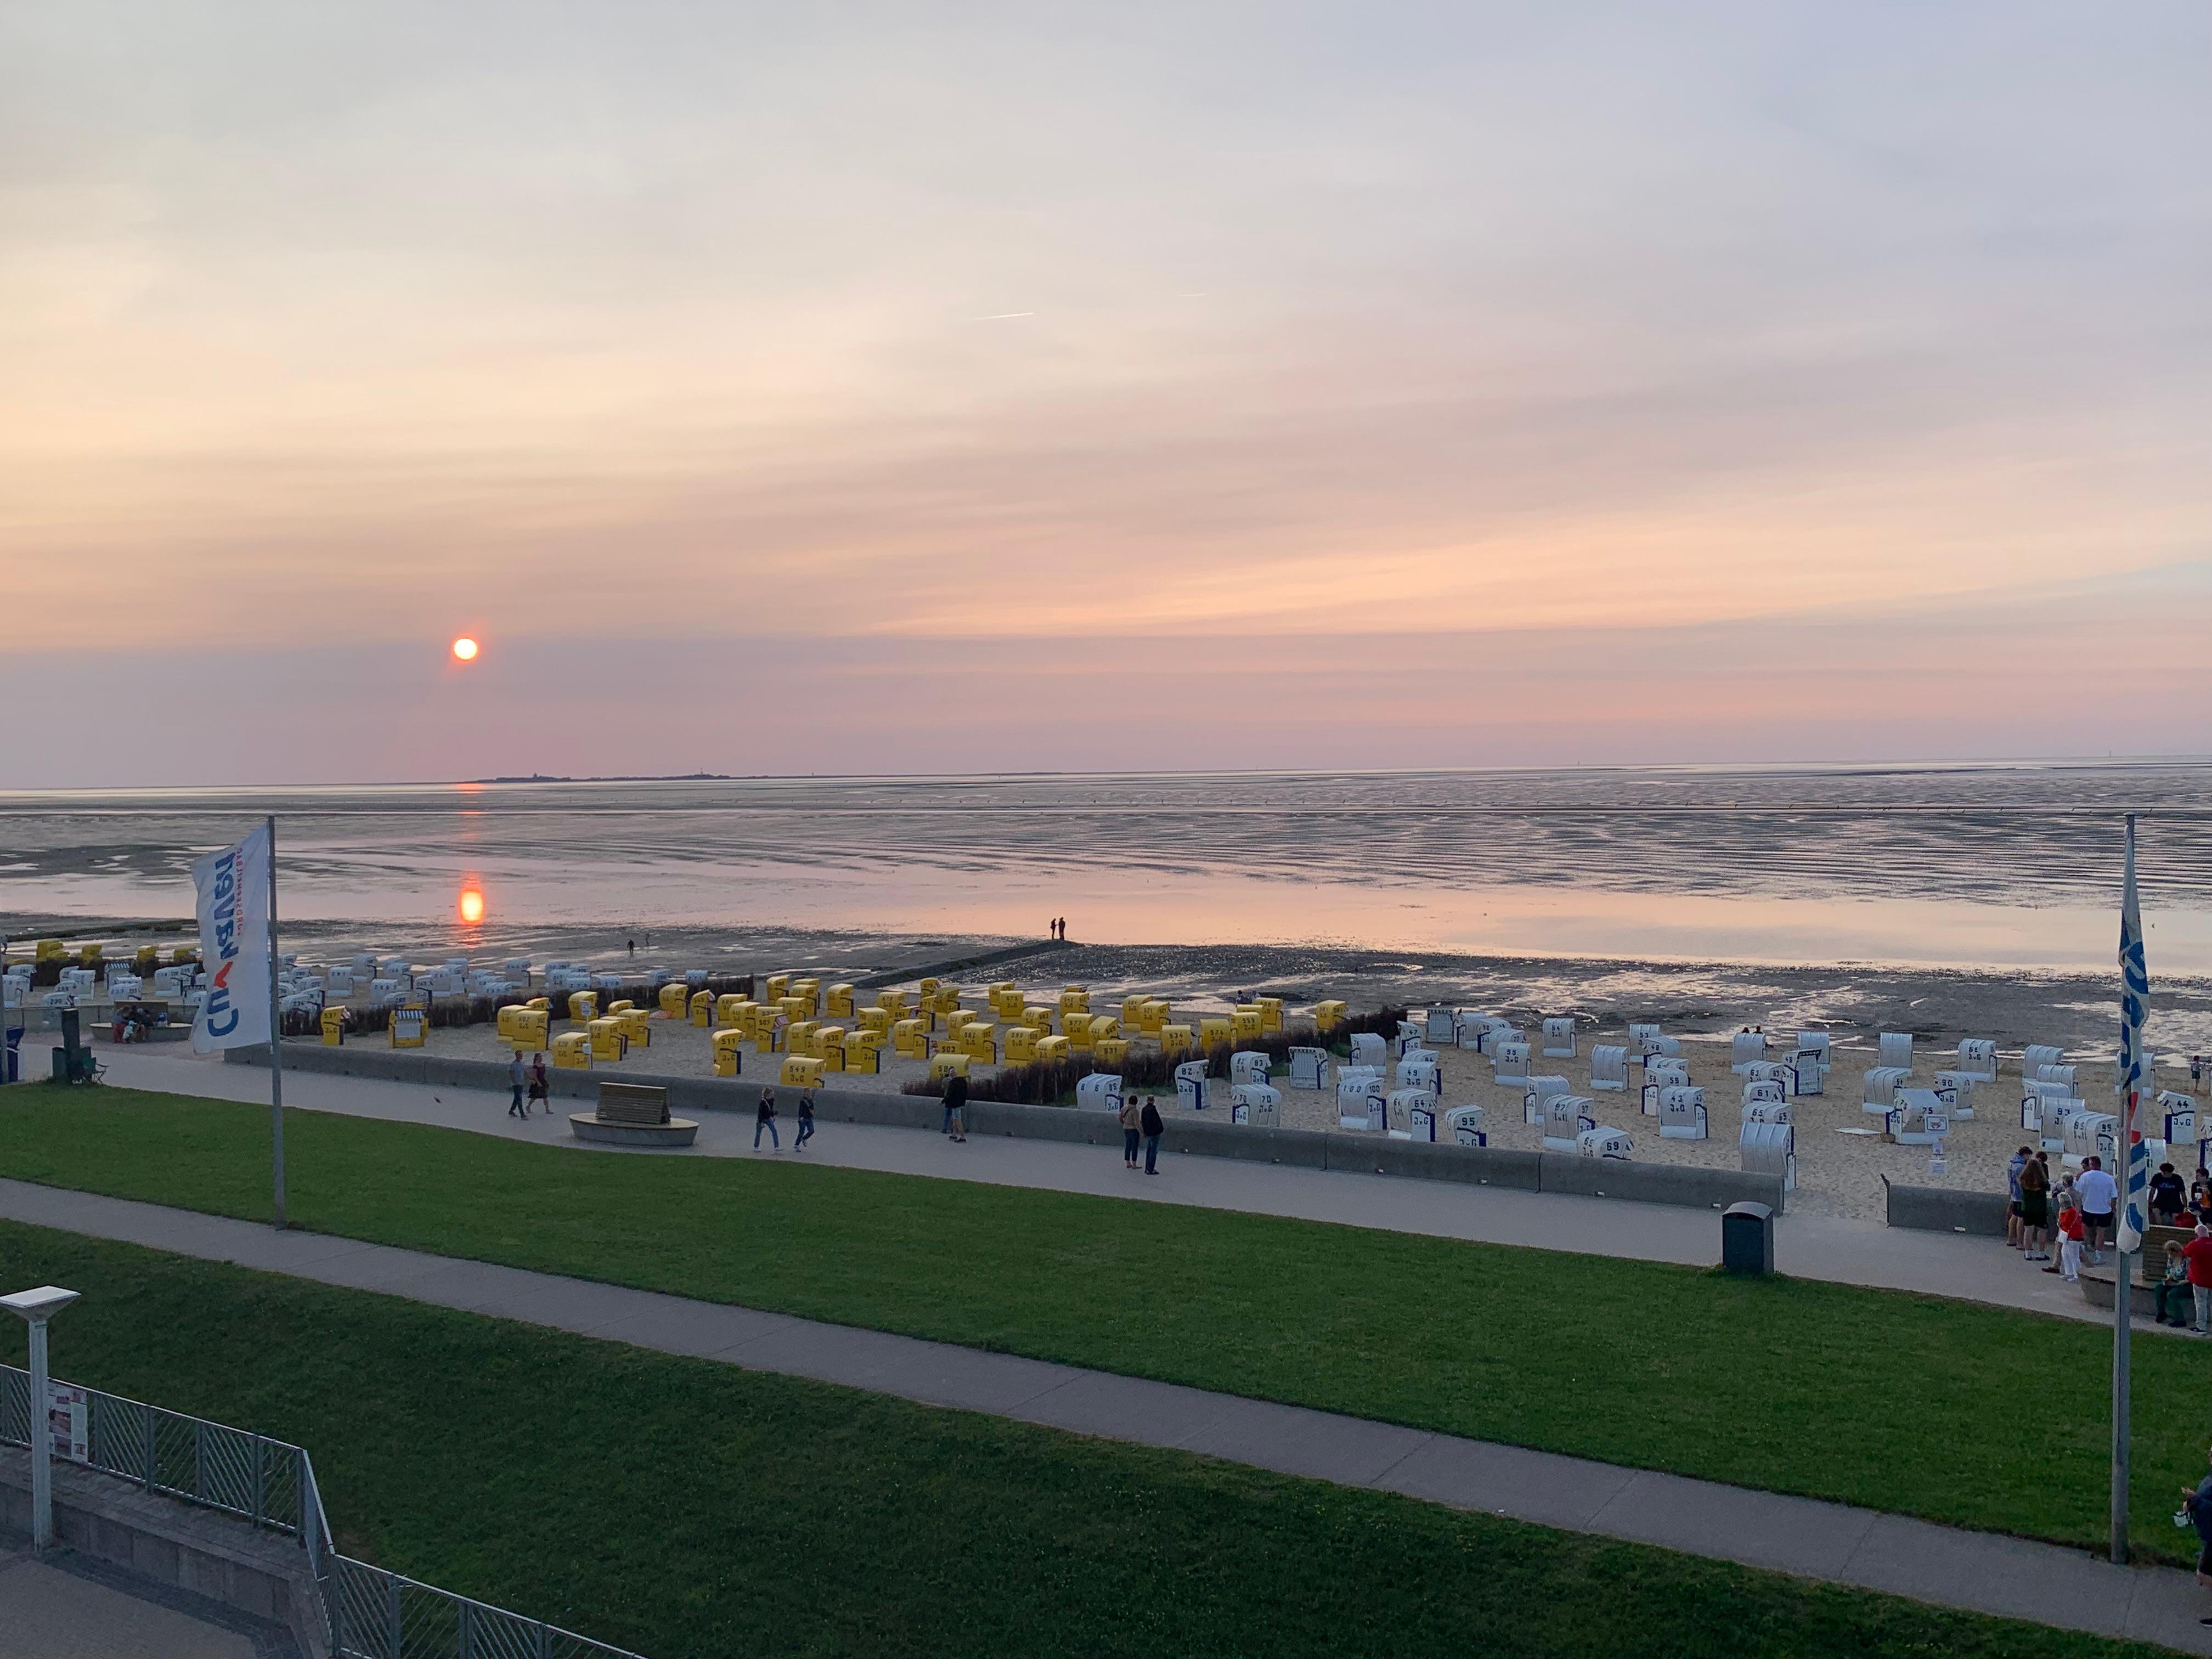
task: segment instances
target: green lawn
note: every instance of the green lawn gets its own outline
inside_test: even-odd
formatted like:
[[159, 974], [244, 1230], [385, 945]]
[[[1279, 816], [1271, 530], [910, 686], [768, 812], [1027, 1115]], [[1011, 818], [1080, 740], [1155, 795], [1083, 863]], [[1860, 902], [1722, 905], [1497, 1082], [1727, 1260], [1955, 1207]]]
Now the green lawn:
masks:
[[[1633, 1655], [1858, 1659], [1936, 1654], [2025, 1659], [2153, 1654], [2157, 1650], [2081, 1638], [1340, 1488], [716, 1365], [10, 1224], [0, 1224], [0, 1279], [67, 1284], [86, 1296], [55, 1328], [61, 1375], [307, 1444], [344, 1547], [406, 1573], [667, 1659], [726, 1655], [1000, 1655], [1546, 1656]], [[9, 1321], [0, 1356], [21, 1364], [22, 1336]]]
[[[292, 1214], [305, 1226], [353, 1237], [897, 1331], [1650, 1468], [1911, 1512], [1961, 1525], [2094, 1545], [2106, 1533], [2108, 1334], [2101, 1327], [1932, 1298], [1797, 1280], [1741, 1281], [1705, 1272], [1223, 1212], [778, 1162], [604, 1157], [332, 1114], [288, 1115]], [[0, 1094], [0, 1174], [241, 1216], [266, 1216], [266, 1109], [109, 1090], [63, 1093], [33, 1086]], [[2180, 1559], [2168, 1515], [2175, 1486], [2200, 1474], [2212, 1408], [2212, 1359], [2195, 1344], [2147, 1340], [2136, 1343], [2136, 1542], [2159, 1559]]]

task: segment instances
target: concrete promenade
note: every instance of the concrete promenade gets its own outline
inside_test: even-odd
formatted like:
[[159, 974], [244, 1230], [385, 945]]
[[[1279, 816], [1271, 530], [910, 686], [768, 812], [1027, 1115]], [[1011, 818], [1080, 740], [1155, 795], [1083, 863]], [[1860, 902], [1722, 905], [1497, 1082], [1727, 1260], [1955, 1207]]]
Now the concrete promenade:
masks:
[[2081, 1551], [1970, 1532], [1848, 1506], [1662, 1474], [887, 1334], [396, 1249], [12, 1181], [0, 1181], [0, 1215], [15, 1220], [549, 1328], [1122, 1441], [1202, 1454], [1266, 1469], [1638, 1542], [1947, 1606], [2212, 1654], [2212, 1631], [2195, 1622], [2212, 1600], [2179, 1570], [2116, 1568]]
[[290, 1642], [272, 1633], [257, 1641], [254, 1635], [217, 1621], [221, 1610], [185, 1611], [182, 1596], [165, 1595], [159, 1586], [142, 1583], [64, 1552], [43, 1558], [32, 1554], [26, 1541], [14, 1547], [0, 1543], [0, 1653], [8, 1659], [264, 1659], [275, 1653], [297, 1654]]
[[[1207, 1207], [1620, 1258], [1711, 1266], [1719, 1261], [1718, 1217], [1697, 1209], [1195, 1157], [1169, 1158], [1153, 1179], [1123, 1170], [1118, 1149], [980, 1136], [957, 1146], [933, 1132], [826, 1123], [802, 1157], [808, 1161], [891, 1172]], [[2077, 1288], [2027, 1266], [1999, 1242], [1791, 1212], [1777, 1220], [1778, 1267], [1791, 1276], [1928, 1293], [2107, 1323], [2111, 1312], [2088, 1307]], [[567, 1103], [526, 1124], [506, 1115], [506, 1094], [296, 1072], [283, 1080], [287, 1106], [464, 1130], [584, 1151], [568, 1132]], [[266, 1104], [266, 1071], [193, 1059], [179, 1044], [100, 1050], [112, 1085]], [[590, 1147], [621, 1156], [793, 1157], [752, 1146], [750, 1115], [706, 1113], [692, 1152]], [[2163, 1339], [2170, 1331], [2138, 1316], [2136, 1329]], [[780, 1122], [787, 1148], [793, 1127], [787, 1114]]]

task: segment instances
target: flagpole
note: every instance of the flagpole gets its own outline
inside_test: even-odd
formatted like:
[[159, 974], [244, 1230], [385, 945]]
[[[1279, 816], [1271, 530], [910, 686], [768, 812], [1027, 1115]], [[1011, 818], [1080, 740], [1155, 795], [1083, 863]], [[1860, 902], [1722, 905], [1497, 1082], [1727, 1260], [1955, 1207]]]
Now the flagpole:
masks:
[[2127, 1564], [2130, 1439], [2131, 1244], [2139, 1244], [2142, 1224], [2137, 1127], [2142, 1030], [2148, 988], [2136, 884], [2136, 817], [2126, 816], [2123, 905], [2119, 958], [2122, 978], [2122, 1023], [2119, 1077], [2124, 1115], [2118, 1148], [2121, 1164], [2121, 1213], [2116, 1216], [2111, 1475], [2109, 1559], [2115, 1565]]
[[268, 964], [272, 1147], [273, 1225], [280, 1231], [287, 1226], [281, 1072], [281, 1022], [277, 941], [276, 837], [275, 816], [271, 813], [265, 817], [268, 848]]

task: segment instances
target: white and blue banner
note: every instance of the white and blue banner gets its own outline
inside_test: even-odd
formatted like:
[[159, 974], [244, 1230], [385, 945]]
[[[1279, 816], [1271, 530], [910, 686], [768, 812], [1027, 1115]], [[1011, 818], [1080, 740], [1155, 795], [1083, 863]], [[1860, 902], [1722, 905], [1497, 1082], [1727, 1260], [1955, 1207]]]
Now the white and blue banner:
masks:
[[2148, 992], [2146, 956], [2137, 894], [2136, 820], [2132, 816], [2127, 819], [2124, 887], [2118, 958], [2121, 977], [2121, 1035], [2116, 1073], [2116, 1088], [2120, 1096], [2125, 1161], [2118, 1248], [2123, 1254], [2141, 1252], [2146, 1220], [2148, 1152], [2138, 1122], [2139, 1107], [2147, 1085], [2143, 1036]]
[[192, 866], [202, 959], [210, 982], [194, 1023], [191, 1042], [195, 1052], [204, 1053], [270, 1042], [270, 833], [264, 823], [230, 847], [197, 860]]

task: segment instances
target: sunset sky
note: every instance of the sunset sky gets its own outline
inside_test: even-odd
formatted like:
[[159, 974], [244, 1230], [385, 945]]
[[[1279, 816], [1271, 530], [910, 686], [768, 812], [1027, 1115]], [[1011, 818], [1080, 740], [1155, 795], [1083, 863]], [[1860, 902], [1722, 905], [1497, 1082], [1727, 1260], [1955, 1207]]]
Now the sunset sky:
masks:
[[818, 772], [2204, 752], [2212, 741], [2212, 13], [2201, 4], [1170, 4], [753, 6], [32, 0], [0, 12], [0, 534], [12, 716], [0, 739], [9, 786], [440, 778], [503, 772]]

